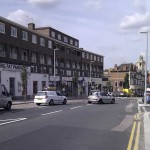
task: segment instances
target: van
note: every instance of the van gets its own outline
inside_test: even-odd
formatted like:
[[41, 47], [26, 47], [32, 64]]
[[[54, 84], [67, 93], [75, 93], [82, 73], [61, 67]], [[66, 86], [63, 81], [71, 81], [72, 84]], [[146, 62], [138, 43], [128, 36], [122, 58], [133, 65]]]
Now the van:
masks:
[[12, 105], [12, 99], [7, 90], [5, 86], [6, 85], [4, 85], [0, 83], [0, 108], [3, 108], [7, 110], [10, 110]]

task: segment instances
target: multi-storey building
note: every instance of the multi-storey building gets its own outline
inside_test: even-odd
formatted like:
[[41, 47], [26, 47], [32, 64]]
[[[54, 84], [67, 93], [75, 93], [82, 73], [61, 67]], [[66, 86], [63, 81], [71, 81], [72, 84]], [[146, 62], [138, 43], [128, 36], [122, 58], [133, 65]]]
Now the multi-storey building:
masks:
[[128, 75], [129, 87], [129, 89], [133, 89], [132, 90], [135, 94], [139, 94], [143, 93], [144, 89], [145, 77], [143, 70], [139, 69], [142, 67], [138, 68], [136, 64], [135, 66], [133, 63], [128, 63], [130, 64], [122, 64], [118, 66], [116, 65], [115, 64], [114, 68], [108, 69], [104, 71], [104, 76], [108, 78], [111, 83], [112, 89], [113, 87], [113, 92], [123, 92], [123, 87], [125, 80], [126, 75]]
[[[0, 16], [0, 82], [6, 85], [6, 86], [11, 93], [13, 97], [22, 97], [22, 90], [21, 71], [23, 66], [27, 67], [28, 72], [27, 95], [31, 96], [37, 93], [38, 90], [42, 90], [42, 87], [53, 86], [55, 80], [57, 89], [63, 88], [63, 90], [69, 91], [69, 94], [72, 95], [74, 90], [73, 87], [74, 78], [77, 78], [78, 96], [81, 93], [87, 95], [90, 87], [97, 88], [101, 90], [102, 86], [103, 64], [103, 56], [83, 49], [79, 47], [79, 40], [63, 33], [52, 28], [48, 27], [35, 28], [35, 24], [33, 23], [28, 24], [28, 28], [6, 19]], [[91, 80], [92, 84], [89, 84]]]

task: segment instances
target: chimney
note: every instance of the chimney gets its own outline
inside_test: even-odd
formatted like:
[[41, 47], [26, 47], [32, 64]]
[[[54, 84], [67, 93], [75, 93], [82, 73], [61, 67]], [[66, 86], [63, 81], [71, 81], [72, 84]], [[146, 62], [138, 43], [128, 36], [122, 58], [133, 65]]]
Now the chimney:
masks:
[[35, 29], [35, 24], [33, 23], [29, 23], [28, 25], [28, 29], [33, 30]]

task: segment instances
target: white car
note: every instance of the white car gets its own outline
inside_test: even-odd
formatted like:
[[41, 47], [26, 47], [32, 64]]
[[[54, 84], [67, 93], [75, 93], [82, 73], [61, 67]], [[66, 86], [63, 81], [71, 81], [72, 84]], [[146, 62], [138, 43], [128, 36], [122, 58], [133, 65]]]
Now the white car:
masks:
[[109, 103], [114, 104], [115, 102], [115, 98], [107, 93], [101, 92], [96, 92], [92, 93], [92, 94], [88, 96], [88, 101], [89, 105], [91, 103], [99, 103], [100, 104], [105, 103]]
[[67, 98], [58, 92], [56, 91], [37, 91], [39, 92], [35, 95], [34, 99], [34, 103], [38, 105], [43, 104], [47, 104], [51, 105], [58, 104], [66, 104], [67, 102]]
[[7, 110], [10, 110], [12, 105], [12, 99], [10, 95], [9, 95], [7, 90], [5, 86], [0, 83], [0, 108], [3, 108]]

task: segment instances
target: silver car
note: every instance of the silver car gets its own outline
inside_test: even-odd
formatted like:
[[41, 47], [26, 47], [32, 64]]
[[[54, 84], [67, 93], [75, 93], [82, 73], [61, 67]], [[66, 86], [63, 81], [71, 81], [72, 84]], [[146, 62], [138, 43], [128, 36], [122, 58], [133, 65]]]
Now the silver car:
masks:
[[109, 103], [114, 104], [115, 102], [115, 98], [112, 96], [106, 93], [102, 92], [96, 92], [92, 93], [92, 94], [88, 96], [88, 101], [89, 105], [91, 103], [96, 103], [100, 104], [105, 103]]

